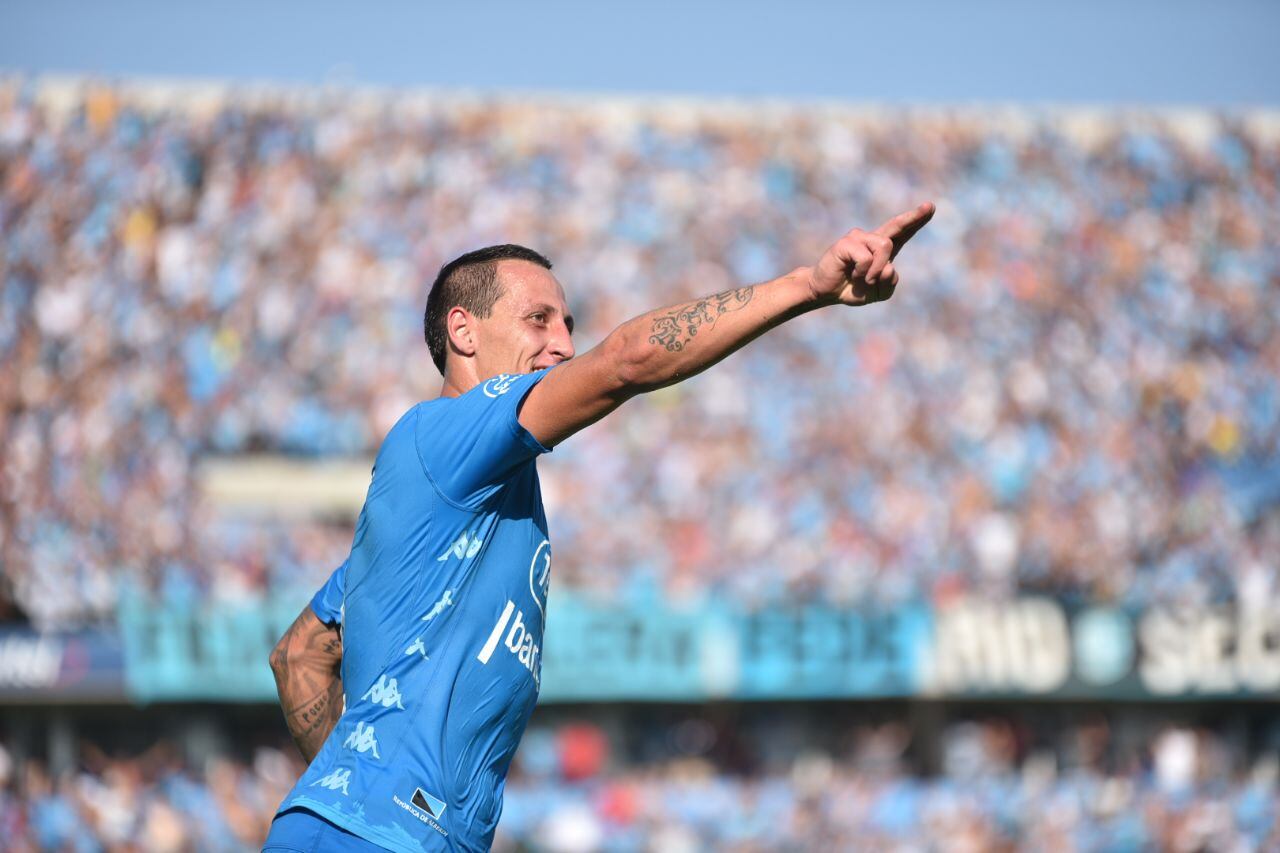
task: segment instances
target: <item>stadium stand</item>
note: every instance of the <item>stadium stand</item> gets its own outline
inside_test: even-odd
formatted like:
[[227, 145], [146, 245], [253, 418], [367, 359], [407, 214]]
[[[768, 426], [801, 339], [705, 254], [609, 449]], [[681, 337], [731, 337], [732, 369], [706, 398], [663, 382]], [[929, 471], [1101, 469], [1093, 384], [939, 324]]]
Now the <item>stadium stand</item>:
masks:
[[211, 523], [193, 474], [203, 457], [264, 451], [314, 457], [369, 453], [404, 407], [435, 392], [437, 378], [419, 338], [424, 287], [442, 260], [475, 245], [513, 239], [538, 246], [556, 261], [589, 345], [625, 317], [655, 304], [770, 275], [811, 258], [823, 239], [927, 192], [943, 206], [893, 305], [863, 314], [808, 318], [697, 381], [646, 400], [559, 450], [543, 469], [557, 545], [557, 583], [614, 594], [648, 581], [675, 595], [723, 591], [747, 601], [933, 597], [968, 589], [992, 596], [1033, 589], [1084, 601], [1209, 601], [1273, 590], [1280, 490], [1280, 346], [1274, 302], [1280, 149], [1268, 115], [915, 112], [484, 100], [43, 83], [12, 79], [0, 91], [2, 290], [3, 578], [14, 605], [41, 626], [109, 619], [122, 575], [165, 597], [259, 594], [296, 575], [313, 584], [345, 555], [348, 523], [243, 535]]
[[[900, 722], [835, 725], [832, 746], [819, 745], [795, 722], [718, 723], [688, 711], [657, 725], [650, 714], [631, 729], [647, 733], [632, 748], [594, 723], [571, 720], [531, 727], [509, 781], [495, 850], [609, 851], [920, 850], [1076, 849], [1081, 850], [1266, 850], [1279, 843], [1276, 752], [1251, 758], [1244, 742], [1221, 730], [1177, 723], [1146, 731], [1151, 748], [1139, 748], [1134, 735], [1096, 715], [1050, 731], [1009, 717], [989, 716], [952, 722], [941, 729], [941, 772], [927, 777], [913, 764], [911, 737]], [[0, 827], [10, 851], [143, 849], [153, 851], [252, 849], [264, 837], [274, 808], [302, 769], [293, 747], [264, 738], [252, 749], [223, 749], [197, 763], [166, 739], [137, 754], [88, 747], [77, 770], [52, 775], [43, 761], [27, 759], [19, 779], [7, 754], [0, 753]], [[241, 725], [236, 740], [247, 742]]]
[[[5, 78], [0, 93], [0, 622], [32, 632], [113, 631], [122, 606], [142, 600], [158, 614], [289, 601], [288, 619], [349, 549], [353, 517], [340, 500], [294, 512], [240, 506], [225, 496], [283, 466], [361, 468], [398, 414], [439, 387], [420, 335], [425, 288], [443, 261], [481, 244], [521, 241], [551, 256], [577, 316], [580, 351], [638, 311], [810, 263], [833, 235], [928, 196], [941, 206], [888, 306], [804, 318], [696, 380], [642, 399], [563, 445], [540, 466], [556, 555], [553, 596], [636, 605], [723, 600], [747, 613], [776, 607], [895, 608], [1041, 596], [1072, 615], [1078, 608], [1204, 610], [1248, 603], [1275, 619], [1280, 529], [1280, 119], [1266, 112], [929, 109], [498, 97]], [[742, 722], [708, 734], [705, 721], [651, 727], [656, 746], [538, 712], [508, 789], [499, 849], [914, 849], [944, 842], [975, 851], [1038, 843], [1083, 849], [1275, 849], [1280, 728], [1261, 702], [1206, 720], [1134, 711], [1130, 730], [1096, 708], [1050, 723], [1013, 701], [982, 717], [913, 725], [831, 723], [842, 738], [814, 744], [792, 705], [777, 712], [775, 732]], [[252, 745], [204, 747], [188, 728], [129, 751], [114, 733], [26, 730], [7, 708], [0, 754], [0, 838], [13, 850], [244, 850], [261, 841], [271, 811], [300, 769], [277, 724], [254, 722]], [[128, 653], [72, 632], [55, 650], [17, 633], [0, 637], [0, 699], [15, 678], [64, 688], [93, 646], [119, 700]], [[1276, 626], [1240, 618], [1270, 676]]]

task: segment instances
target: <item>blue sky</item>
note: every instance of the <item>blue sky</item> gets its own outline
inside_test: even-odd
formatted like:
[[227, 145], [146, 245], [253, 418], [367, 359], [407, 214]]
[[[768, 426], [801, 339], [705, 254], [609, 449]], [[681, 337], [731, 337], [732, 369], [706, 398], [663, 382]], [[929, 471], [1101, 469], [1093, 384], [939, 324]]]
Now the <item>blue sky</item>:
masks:
[[915, 104], [989, 102], [1116, 104], [1278, 105], [1280, 95], [1280, 0], [1077, 0], [1071, 3], [1004, 0], [924, 0], [912, 3], [839, 3], [828, 0], [589, 2], [564, 0], [334, 3], [323, 0], [232, 0], [220, 3], [40, 0], [4, 0], [0, 5], [0, 70], [293, 82], [337, 82], [510, 91], [786, 97]]

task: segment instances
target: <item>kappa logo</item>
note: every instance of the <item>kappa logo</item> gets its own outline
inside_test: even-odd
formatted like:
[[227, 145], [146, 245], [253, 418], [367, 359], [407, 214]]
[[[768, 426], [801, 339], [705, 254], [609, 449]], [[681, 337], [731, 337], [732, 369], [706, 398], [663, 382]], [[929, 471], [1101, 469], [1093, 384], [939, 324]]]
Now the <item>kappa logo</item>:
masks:
[[384, 673], [379, 679], [362, 697], [362, 701], [371, 701], [385, 708], [395, 707], [404, 711], [401, 694], [398, 688], [397, 678], [388, 678]]
[[519, 378], [521, 374], [501, 374], [486, 381], [483, 386], [483, 391], [485, 395], [491, 398], [496, 398], [508, 392], [512, 384]]
[[474, 557], [483, 543], [482, 539], [471, 532], [463, 531], [455, 541], [437, 558], [437, 562], [445, 562], [451, 555], [460, 559]]
[[371, 751], [375, 759], [381, 760], [375, 735], [375, 730], [372, 724], [367, 725], [362, 721], [357, 722], [356, 729], [351, 732], [344, 743], [345, 748], [352, 749], [361, 754]]
[[319, 780], [312, 783], [312, 786], [319, 786], [331, 790], [339, 790], [345, 795], [349, 795], [348, 787], [352, 770], [339, 768], [334, 770], [326, 776]]
[[428, 613], [422, 617], [422, 621], [429, 622], [442, 613], [448, 607], [454, 604], [452, 596], [453, 590], [446, 590], [440, 599], [436, 602]]
[[405, 651], [405, 656], [410, 656], [416, 653], [421, 655], [424, 660], [429, 659], [425, 649], [425, 646], [421, 637], [418, 637]]

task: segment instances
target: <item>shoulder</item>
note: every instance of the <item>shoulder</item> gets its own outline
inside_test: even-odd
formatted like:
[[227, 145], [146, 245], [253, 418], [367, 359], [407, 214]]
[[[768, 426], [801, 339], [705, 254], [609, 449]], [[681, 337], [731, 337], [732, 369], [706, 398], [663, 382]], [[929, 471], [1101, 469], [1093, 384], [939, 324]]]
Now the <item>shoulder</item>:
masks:
[[543, 378], [551, 368], [544, 369], [524, 374], [500, 374], [485, 381], [469, 391], [464, 397], [469, 395], [478, 394], [484, 399], [495, 400], [505, 397], [513, 391], [526, 391]]
[[552, 368], [546, 368], [529, 373], [506, 373], [497, 375], [479, 383], [467, 391], [455, 397], [440, 397], [419, 404], [425, 416], [434, 414], [476, 412], [487, 410], [503, 410], [520, 403], [531, 388], [538, 384]]

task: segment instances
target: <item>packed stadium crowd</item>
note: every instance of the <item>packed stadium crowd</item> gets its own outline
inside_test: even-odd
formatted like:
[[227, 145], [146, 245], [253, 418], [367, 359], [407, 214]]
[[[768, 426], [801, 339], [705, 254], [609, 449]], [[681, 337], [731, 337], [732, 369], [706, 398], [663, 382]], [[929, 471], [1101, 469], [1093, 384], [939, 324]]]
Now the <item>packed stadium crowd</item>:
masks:
[[783, 327], [702, 377], [641, 399], [560, 447], [540, 466], [555, 549], [555, 582], [614, 596], [645, 583], [676, 597], [726, 593], [752, 604], [780, 600], [883, 601], [1038, 590], [1072, 599], [1136, 605], [1274, 593], [1280, 538], [1280, 251], [1280, 144], [1264, 115], [982, 112], [445, 97], [413, 93], [267, 92], [14, 80], [0, 84], [0, 448], [0, 560], [6, 608], [46, 627], [110, 618], [122, 578], [164, 599], [262, 595], [285, 585], [317, 585], [348, 550], [352, 519], [263, 525], [223, 519], [197, 488], [198, 463], [214, 454], [369, 455], [402, 411], [440, 387], [420, 335], [427, 285], [443, 262], [478, 245], [519, 241], [551, 257], [577, 317], [580, 351], [637, 312], [810, 264], [835, 237], [927, 198], [940, 204], [934, 223], [899, 261], [905, 283], [888, 305], [811, 315]]
[[[757, 752], [743, 769], [714, 748], [716, 735], [706, 721], [687, 720], [650, 730], [650, 739], [667, 745], [644, 759], [624, 759], [612, 750], [609, 737], [590, 723], [531, 728], [506, 789], [506, 802], [494, 849], [585, 853], [589, 851], [810, 850], [1266, 850], [1280, 845], [1276, 753], [1248, 755], [1211, 730], [1169, 726], [1155, 736], [1148, 750], [1123, 751], [1102, 721], [1069, 726], [1041, 748], [1031, 749], [1007, 719], [956, 723], [943, 730], [941, 773], [930, 777], [911, 771], [906, 758], [910, 738], [899, 723], [857, 726], [839, 749], [813, 749], [767, 758]], [[184, 758], [174, 744], [163, 741], [141, 755], [109, 755], [96, 748], [83, 749], [79, 768], [55, 775], [40, 761], [17, 763], [0, 753], [0, 836], [13, 851], [236, 851], [260, 846], [277, 803], [300, 771], [296, 751], [264, 745], [242, 758], [215, 757], [201, 763]]]

